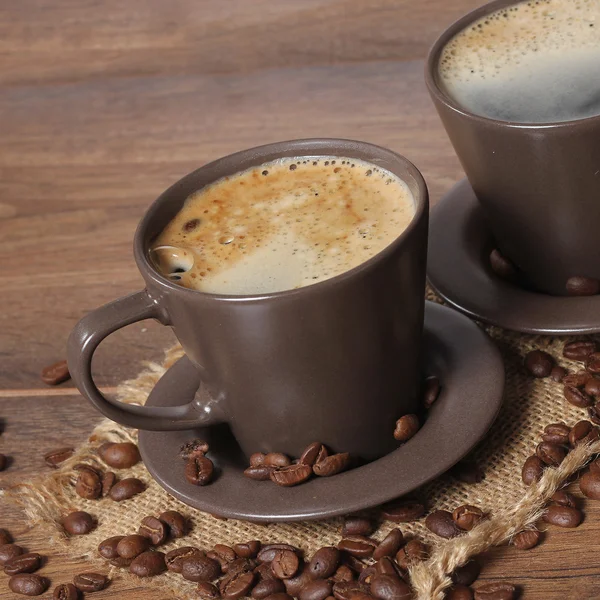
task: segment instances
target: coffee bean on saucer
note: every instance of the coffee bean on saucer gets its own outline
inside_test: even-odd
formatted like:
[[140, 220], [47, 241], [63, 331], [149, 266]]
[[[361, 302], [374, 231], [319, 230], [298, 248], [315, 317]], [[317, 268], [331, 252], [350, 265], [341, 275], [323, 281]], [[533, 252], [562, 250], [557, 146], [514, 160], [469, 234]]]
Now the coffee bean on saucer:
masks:
[[36, 574], [20, 574], [10, 577], [8, 584], [9, 588], [12, 592], [23, 595], [32, 596], [38, 596], [44, 593], [48, 588], [50, 582], [46, 578]]
[[189, 547], [182, 547], [172, 550], [165, 555], [165, 562], [168, 570], [177, 573], [181, 573], [183, 562], [188, 559], [197, 556], [205, 556], [205, 553], [197, 548], [187, 546]]
[[346, 565], [342, 563], [337, 569], [331, 579], [335, 582], [344, 582], [353, 581], [355, 578], [355, 572]]
[[298, 596], [299, 600], [324, 600], [332, 594], [333, 583], [322, 579], [318, 579], [310, 582], [303, 587]]
[[555, 504], [551, 504], [548, 508], [542, 519], [548, 523], [565, 528], [574, 528], [580, 525], [583, 518], [583, 513], [576, 508]]
[[568, 386], [573, 388], [583, 389], [587, 382], [592, 376], [591, 374], [586, 371], [582, 370], [575, 373], [572, 373], [565, 376], [562, 382], [566, 388]]
[[589, 395], [596, 399], [600, 398], [600, 378], [594, 376], [589, 378], [584, 387], [584, 392]]
[[263, 600], [267, 597], [273, 594], [286, 592], [286, 588], [283, 581], [278, 579], [263, 579], [256, 584], [252, 590], [250, 596], [257, 600]]
[[286, 466], [287, 467], [276, 468], [270, 472], [270, 479], [279, 486], [290, 487], [300, 484], [308, 480], [314, 472], [310, 466], [299, 463]]
[[561, 464], [568, 452], [564, 446], [547, 442], [541, 442], [536, 448], [536, 454], [542, 461], [544, 463], [549, 466], [557, 466]]
[[319, 460], [314, 464], [312, 468], [315, 475], [322, 477], [327, 477], [335, 475], [345, 470], [350, 466], [351, 458], [349, 453], [338, 453]]
[[589, 421], [583, 419], [574, 425], [569, 435], [569, 442], [573, 448], [581, 444], [596, 442], [600, 437], [600, 430]]
[[270, 467], [278, 467], [278, 468], [290, 466], [291, 462], [290, 458], [281, 453], [271, 452], [265, 456], [264, 465]]
[[553, 368], [551, 372], [550, 377], [554, 382], [559, 383], [563, 382], [563, 381], [568, 374], [568, 370], [563, 367], [558, 365]]
[[71, 378], [70, 375], [66, 359], [42, 368], [41, 377], [42, 381], [48, 385], [57, 385]]
[[378, 545], [377, 541], [374, 540], [365, 536], [357, 535], [352, 536], [348, 536], [342, 539], [338, 544], [338, 549], [347, 553], [356, 558], [368, 558], [372, 556]]
[[471, 559], [463, 565], [459, 567], [451, 574], [451, 578], [454, 583], [457, 584], [469, 586], [478, 578], [481, 570], [481, 566], [479, 561]]
[[433, 533], [441, 537], [448, 539], [455, 537], [464, 532], [456, 526], [451, 513], [445, 510], [436, 510], [428, 515], [425, 521], [425, 526]]
[[563, 348], [563, 356], [569, 359], [579, 361], [584, 361], [590, 355], [596, 352], [598, 349], [596, 342], [590, 340], [588, 341], [577, 341], [566, 343]]
[[101, 494], [102, 497], [106, 497], [109, 496], [111, 490], [117, 480], [116, 476], [114, 472], [109, 471], [104, 473], [101, 478], [102, 489]]
[[316, 463], [323, 446], [320, 442], [312, 442], [303, 452], [299, 460], [300, 463], [312, 467]]
[[575, 497], [571, 494], [563, 490], [559, 490], [553, 494], [550, 500], [554, 503], [565, 506], [576, 508], [577, 504]]
[[559, 423], [553, 423], [546, 426], [542, 435], [542, 440], [546, 442], [563, 445], [569, 444], [569, 435], [572, 428], [561, 422]]
[[78, 589], [74, 585], [70, 583], [60, 584], [55, 587], [53, 594], [53, 600], [78, 600], [80, 595]]
[[99, 544], [98, 549], [99, 554], [103, 557], [110, 560], [118, 558], [119, 556], [117, 549], [119, 542], [126, 536], [114, 536], [104, 540]]
[[385, 519], [396, 522], [413, 522], [419, 519], [425, 514], [426, 510], [425, 505], [421, 502], [415, 499], [403, 499], [401, 498], [382, 505], [380, 509], [383, 517]]
[[[333, 595], [338, 600], [346, 600], [357, 599], [358, 596], [362, 594], [370, 594], [370, 590], [369, 586], [363, 583], [353, 581], [351, 582], [336, 582], [333, 586]], [[363, 596], [361, 596], [361, 600], [362, 600]]]
[[100, 591], [106, 588], [109, 582], [109, 578], [107, 576], [93, 572], [80, 573], [74, 577], [73, 582], [76, 588], [85, 593], [90, 592], [95, 592]]
[[493, 249], [490, 254], [489, 259], [492, 271], [498, 276], [508, 281], [515, 282], [518, 276], [518, 272], [514, 264], [497, 249]]
[[412, 591], [409, 585], [399, 578], [389, 575], [376, 574], [371, 580], [370, 585], [370, 592], [372, 596], [380, 600], [411, 600], [413, 597]]
[[62, 447], [50, 451], [45, 454], [44, 458], [46, 465], [52, 468], [56, 468], [63, 462], [69, 458], [72, 457], [75, 451], [73, 447]]
[[270, 474], [276, 469], [273, 467], [269, 467], [262, 465], [264, 466], [250, 467], [244, 470], [244, 476], [257, 481], [265, 481], [270, 480]]
[[463, 505], [456, 508], [452, 513], [452, 517], [456, 525], [461, 529], [465, 531], [469, 531], [479, 524], [485, 517], [485, 513], [480, 508], [470, 505]]
[[600, 294], [600, 281], [596, 279], [580, 276], [573, 276], [568, 279], [565, 288], [568, 296], [590, 296]]
[[88, 513], [84, 511], [76, 511], [69, 514], [62, 520], [62, 524], [65, 531], [71, 535], [84, 535], [89, 533], [94, 529], [95, 525], [93, 517]]
[[237, 544], [232, 547], [236, 555], [241, 558], [255, 558], [258, 554], [261, 548], [261, 542], [256, 540], [251, 541]]
[[156, 546], [165, 542], [168, 536], [168, 529], [165, 523], [158, 519], [152, 516], [146, 516], [142, 521], [137, 533], [149, 539], [152, 544]]
[[441, 388], [440, 379], [436, 376], [430, 376], [425, 379], [423, 390], [423, 404], [426, 409], [429, 409], [435, 402], [440, 394]]
[[600, 470], [594, 469], [582, 475], [579, 481], [579, 486], [583, 495], [594, 500], [600, 500]]
[[326, 579], [332, 576], [336, 571], [340, 562], [340, 551], [334, 547], [323, 547], [316, 551], [309, 563], [309, 573], [312, 579]]
[[456, 479], [464, 483], [472, 484], [481, 482], [485, 477], [483, 472], [476, 462], [469, 460], [461, 460], [450, 470], [450, 474]]
[[199, 554], [195, 554], [183, 560], [182, 565], [181, 574], [184, 579], [195, 582], [204, 581], [212, 581], [218, 578], [221, 573], [221, 569], [218, 562], [206, 556]]
[[518, 596], [518, 590], [513, 584], [502, 582], [491, 582], [478, 587], [475, 591], [475, 600], [515, 600]]
[[4, 572], [8, 575], [14, 575], [22, 573], [31, 573], [37, 570], [41, 565], [42, 557], [37, 553], [25, 553], [8, 560], [4, 565]]
[[80, 472], [75, 484], [75, 492], [81, 497], [85, 499], [96, 499], [101, 496], [102, 488], [101, 477], [94, 471], [86, 469]]
[[180, 538], [185, 536], [189, 530], [189, 524], [186, 518], [178, 512], [173, 510], [168, 510], [159, 515], [159, 520], [166, 524], [168, 528], [170, 536], [174, 538]]
[[297, 573], [300, 567], [300, 560], [296, 552], [284, 549], [278, 551], [275, 555], [271, 563], [271, 569], [274, 575], [279, 579], [288, 579], [294, 577]]
[[198, 584], [196, 589], [201, 600], [215, 600], [221, 597], [218, 589], [214, 584], [203, 581], [197, 583]]
[[344, 521], [341, 532], [342, 536], [355, 535], [362, 535], [369, 536], [374, 530], [374, 526], [371, 520], [365, 517], [355, 516], [349, 516], [344, 519]]
[[199, 455], [205, 455], [209, 450], [209, 446], [207, 442], [203, 440], [199, 439], [195, 439], [190, 441], [183, 444], [180, 448], [179, 456], [183, 459], [186, 460]]
[[536, 378], [545, 378], [550, 375], [555, 364], [554, 358], [546, 352], [539, 350], [535, 350], [529, 352], [525, 357], [524, 363], [525, 367], [530, 374]]
[[149, 549], [151, 542], [147, 537], [137, 534], [134, 534], [123, 537], [117, 544], [117, 553], [120, 558], [132, 559], [141, 554]]
[[461, 585], [455, 585], [447, 590], [444, 600], [474, 600], [474, 592], [470, 587]]
[[101, 459], [112, 468], [121, 469], [131, 468], [139, 462], [141, 458], [137, 445], [130, 442], [124, 442], [122, 443], [108, 443], [104, 444], [99, 448], [98, 453]]
[[398, 419], [394, 432], [394, 437], [397, 441], [406, 442], [412, 438], [418, 431], [420, 427], [418, 416], [413, 414], [408, 414]]
[[379, 544], [373, 553], [373, 558], [377, 561], [385, 557], [395, 556], [399, 549], [405, 542], [403, 535], [400, 529], [396, 528], [391, 530], [388, 534]]
[[588, 372], [594, 374], [600, 374], [600, 352], [595, 352], [587, 357], [585, 364], [585, 367]]
[[258, 452], [252, 454], [249, 459], [249, 463], [251, 467], [256, 467], [263, 466], [265, 461], [266, 456], [264, 453]]
[[594, 404], [592, 397], [587, 394], [581, 390], [573, 386], [565, 386], [563, 392], [565, 399], [571, 404], [579, 408], [586, 408]]
[[11, 535], [6, 529], [0, 528], [0, 546], [7, 544], [11, 544], [13, 540]]
[[511, 543], [517, 548], [521, 550], [528, 550], [538, 545], [541, 538], [541, 534], [538, 530], [529, 529], [520, 532], [513, 537]]
[[133, 574], [139, 577], [152, 577], [160, 574], [166, 571], [165, 557], [164, 553], [156, 551], [146, 551], [134, 558], [129, 567], [129, 571]]
[[129, 499], [143, 492], [146, 488], [145, 484], [137, 478], [126, 478], [116, 483], [111, 489], [108, 496], [113, 500], [119, 502]]
[[198, 455], [188, 459], [185, 469], [185, 477], [188, 482], [194, 485], [203, 486], [209, 484], [213, 480], [214, 472], [214, 466], [211, 460], [203, 455]]
[[254, 584], [255, 576], [253, 572], [240, 572], [231, 576], [227, 576], [219, 582], [219, 590], [222, 597], [226, 600], [235, 600], [248, 595]]

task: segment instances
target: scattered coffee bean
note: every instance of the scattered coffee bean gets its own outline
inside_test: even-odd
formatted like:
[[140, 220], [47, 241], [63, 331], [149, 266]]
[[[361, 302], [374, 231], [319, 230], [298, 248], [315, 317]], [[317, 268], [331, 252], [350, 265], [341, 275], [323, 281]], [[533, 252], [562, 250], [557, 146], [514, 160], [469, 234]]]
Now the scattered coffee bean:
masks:
[[566, 385], [563, 390], [563, 394], [566, 400], [571, 404], [579, 408], [586, 408], [590, 406], [594, 403], [593, 398], [583, 391], [576, 387], [568, 385]]
[[147, 516], [142, 521], [137, 533], [149, 539], [153, 545], [157, 546], [165, 542], [168, 536], [168, 529], [165, 523], [158, 519], [152, 516]]
[[401, 570], [396, 563], [394, 559], [388, 556], [384, 556], [374, 565], [375, 567], [376, 573], [380, 574], [389, 575], [403, 579], [404, 578]]
[[461, 585], [454, 585], [447, 591], [445, 596], [445, 600], [474, 600], [474, 592], [470, 587]]
[[213, 583], [202, 581], [198, 583], [197, 590], [199, 598], [202, 600], [215, 600], [221, 597], [218, 589]]
[[321, 452], [322, 444], [318, 442], [314, 442], [307, 447], [302, 454], [299, 460], [300, 463], [312, 467], [317, 461], [318, 456]]
[[258, 452], [252, 454], [249, 459], [249, 463], [251, 467], [256, 467], [263, 466], [265, 462], [266, 455], [264, 453]]
[[164, 553], [156, 551], [146, 551], [134, 558], [129, 567], [129, 571], [133, 574], [139, 577], [150, 577], [158, 575], [166, 571], [165, 557]]
[[541, 442], [536, 448], [536, 454], [542, 461], [544, 463], [549, 466], [557, 466], [561, 464], [568, 452], [566, 448], [557, 444], [553, 444], [548, 442]]
[[185, 536], [189, 530], [189, 525], [187, 520], [183, 515], [176, 511], [172, 510], [168, 510], [159, 515], [159, 520], [166, 524], [168, 528], [170, 536], [174, 538], [180, 538]]
[[183, 562], [188, 559], [198, 556], [204, 556], [205, 554], [197, 548], [187, 546], [189, 547], [182, 547], [172, 550], [165, 555], [165, 562], [168, 570], [180, 574], [182, 571]]
[[582, 475], [582, 476], [579, 480], [579, 486], [583, 495], [591, 499], [600, 500], [600, 471], [594, 469]]
[[349, 453], [339, 453], [323, 458], [322, 460], [318, 460], [312, 467], [314, 474], [321, 477], [327, 477], [335, 475], [345, 470], [350, 466], [351, 458]]
[[474, 461], [464, 460], [458, 463], [450, 470], [450, 474], [456, 479], [464, 483], [472, 484], [481, 482], [484, 478], [484, 473]]
[[558, 365], [553, 368], [551, 372], [550, 377], [553, 381], [557, 383], [561, 383], [565, 379], [568, 374], [568, 370], [563, 367]]
[[89, 533], [94, 529], [95, 525], [93, 517], [88, 513], [84, 511], [76, 511], [67, 515], [62, 521], [63, 527], [68, 534], [73, 535], [84, 535]]
[[98, 551], [101, 556], [109, 560], [118, 558], [119, 556], [117, 549], [119, 542], [126, 536], [113, 536], [101, 542], [98, 547]]
[[586, 358], [597, 351], [598, 347], [595, 342], [590, 340], [591, 341], [576, 341], [565, 344], [563, 348], [563, 356], [569, 359], [579, 361], [585, 361]]
[[461, 529], [465, 531], [470, 531], [484, 519], [485, 513], [480, 508], [470, 505], [463, 505], [453, 510], [452, 517], [456, 525]]
[[375, 565], [369, 565], [359, 574], [358, 581], [361, 583], [370, 584], [372, 577], [377, 574], [377, 570]]
[[369, 536], [374, 530], [374, 526], [371, 520], [365, 517], [355, 516], [345, 517], [341, 532], [343, 537], [350, 535], [360, 535]]
[[62, 584], [55, 587], [53, 594], [53, 600], [78, 600], [79, 596], [79, 591], [74, 585], [70, 583]]
[[595, 352], [587, 357], [585, 364], [586, 369], [589, 373], [596, 374], [600, 374], [600, 352]]
[[332, 576], [336, 571], [340, 562], [340, 551], [334, 547], [323, 547], [315, 552], [309, 564], [309, 573], [312, 579], [326, 579]]
[[324, 600], [332, 594], [333, 584], [329, 581], [322, 579], [317, 579], [306, 584], [301, 590], [299, 594], [299, 600]]
[[130, 468], [139, 462], [141, 458], [137, 445], [130, 442], [124, 442], [122, 443], [108, 443], [104, 444], [99, 448], [98, 452], [101, 459], [112, 468], [121, 469]]
[[[297, 574], [293, 577], [283, 581], [287, 593], [292, 596], [297, 597], [303, 587], [313, 580], [311, 579], [308, 563], [304, 563], [300, 568]], [[271, 575], [273, 576], [271, 571]]]
[[234, 573], [255, 571], [258, 566], [258, 562], [256, 560], [252, 559], [236, 558], [235, 560], [227, 563], [226, 573], [230, 575]]
[[559, 490], [554, 493], [550, 500], [554, 503], [565, 506], [576, 508], [577, 504], [575, 497], [571, 494], [563, 490]]
[[12, 543], [12, 537], [8, 531], [6, 529], [0, 528], [0, 546]]
[[203, 440], [199, 439], [195, 439], [190, 441], [183, 444], [180, 448], [179, 456], [184, 459], [187, 460], [196, 456], [203, 455], [209, 451], [209, 447], [208, 443]]
[[23, 548], [13, 543], [9, 543], [0, 546], [0, 565], [4, 565], [10, 560], [17, 556], [22, 555], [24, 552]]
[[244, 470], [244, 475], [249, 478], [258, 481], [266, 481], [270, 479], [270, 474], [276, 469], [273, 467], [269, 467], [262, 465], [264, 466], [250, 467]]
[[216, 544], [213, 549], [224, 561], [228, 562], [232, 562], [238, 558], [238, 557], [234, 550], [229, 546], [222, 544]]
[[554, 358], [546, 352], [539, 350], [532, 350], [526, 356], [524, 362], [525, 367], [530, 374], [536, 378], [545, 378], [550, 375], [555, 364]]
[[499, 582], [493, 582], [482, 585], [475, 590], [475, 600], [515, 600], [518, 596], [518, 589], [513, 585], [509, 583]]
[[437, 399], [439, 395], [441, 390], [441, 386], [439, 378], [435, 376], [430, 376], [425, 379], [423, 387], [423, 404], [426, 409], [430, 409]]
[[236, 544], [233, 548], [236, 555], [241, 558], [255, 558], [258, 554], [261, 548], [261, 542], [256, 540], [252, 540], [252, 541], [241, 543]]
[[39, 575], [33, 574], [19, 574], [12, 576], [9, 580], [8, 585], [11, 591], [18, 594], [33, 596], [37, 596], [42, 594], [49, 588], [49, 581], [45, 578]]
[[452, 581], [456, 584], [470, 586], [479, 576], [481, 570], [481, 566], [477, 560], [470, 560], [460, 567], [457, 568], [451, 575]]
[[203, 486], [212, 482], [214, 474], [214, 466], [211, 460], [203, 455], [198, 455], [188, 459], [185, 469], [185, 476], [187, 481], [194, 485]]
[[451, 513], [445, 510], [436, 510], [428, 515], [425, 521], [425, 526], [433, 533], [441, 537], [448, 539], [455, 537], [463, 533], [456, 525], [452, 517]]
[[[293, 600], [295, 599], [291, 596], [285, 593], [277, 593], [269, 596], [268, 596], [266, 600]], [[293, 166], [291, 164], [290, 168]]]
[[183, 560], [181, 574], [184, 579], [195, 582], [204, 581], [214, 581], [221, 573], [221, 569], [218, 562], [206, 556], [199, 554], [194, 554], [194, 555]]
[[425, 514], [426, 510], [425, 505], [420, 501], [413, 499], [397, 499], [397, 500], [384, 504], [381, 508], [381, 512], [384, 519], [396, 522], [413, 522], [419, 519]]
[[110, 564], [119, 568], [129, 568], [134, 559], [128, 559], [120, 557], [119, 557], [109, 560]]
[[538, 482], [542, 477], [545, 465], [538, 456], [531, 456], [526, 459], [522, 469], [522, 480], [526, 485], [530, 485], [535, 482]]
[[62, 360], [51, 365], [47, 366], [42, 369], [41, 376], [42, 381], [48, 385], [57, 385], [70, 379], [70, 374], [68, 369], [67, 360]]
[[518, 272], [514, 264], [497, 249], [493, 249], [490, 254], [489, 259], [491, 268], [494, 273], [501, 278], [514, 283], [518, 277]]
[[568, 506], [564, 506], [556, 504], [552, 504], [548, 508], [543, 517], [543, 520], [554, 525], [565, 528], [574, 528], [580, 525], [583, 518], [583, 514], [580, 510]]
[[600, 281], [595, 279], [582, 276], [573, 276], [568, 279], [565, 288], [568, 296], [591, 296], [600, 293]]
[[143, 482], [136, 478], [126, 478], [116, 483], [110, 491], [109, 496], [112, 500], [119, 502], [129, 499], [143, 492], [146, 486]]
[[372, 556], [377, 547], [378, 543], [374, 540], [365, 536], [356, 535], [354, 536], [349, 536], [342, 539], [338, 544], [338, 549], [347, 553], [356, 558], [368, 558]]
[[4, 565], [4, 572], [8, 575], [14, 575], [22, 573], [32, 573], [40, 567], [42, 558], [38, 553], [25, 553], [8, 560]]
[[563, 423], [554, 423], [546, 426], [542, 435], [542, 440], [554, 444], [565, 445], [569, 443], [569, 435], [571, 428]]
[[242, 597], [247, 596], [252, 588], [255, 578], [254, 572], [240, 572], [231, 576], [227, 575], [219, 584], [219, 589], [222, 597], [226, 600], [236, 600]]
[[537, 546], [541, 538], [541, 533], [537, 530], [530, 529], [522, 531], [515, 535], [512, 539], [512, 544], [517, 548], [521, 550], [527, 550]]
[[337, 569], [331, 579], [335, 582], [347, 582], [355, 580], [355, 575], [353, 571], [346, 565], [342, 563]]
[[100, 591], [106, 588], [109, 582], [108, 576], [93, 572], [80, 573], [74, 577], [73, 582], [76, 588], [83, 592], [95, 592]]
[[576, 387], [577, 388], [582, 389], [590, 378], [593, 376], [586, 371], [577, 371], [579, 372], [569, 374], [563, 379], [562, 383], [566, 386]]
[[270, 467], [286, 467], [292, 465], [290, 458], [281, 453], [271, 452], [265, 456], [264, 465]]
[[590, 377], [586, 383], [584, 387], [584, 392], [589, 395], [597, 399], [600, 397], [600, 378], [596, 377]]
[[102, 486], [101, 477], [94, 471], [87, 469], [80, 472], [76, 481], [75, 488], [76, 493], [81, 497], [85, 499], [96, 499], [101, 496]]
[[135, 558], [137, 556], [148, 550], [150, 546], [150, 540], [145, 536], [137, 534], [134, 534], [123, 537], [117, 544], [117, 553], [119, 557], [129, 559]]
[[370, 583], [370, 592], [372, 596], [380, 600], [410, 600], [413, 598], [412, 591], [409, 585], [402, 580], [394, 576], [377, 574], [372, 579]]
[[269, 563], [273, 561], [279, 550], [290, 550], [294, 552], [300, 556], [300, 551], [292, 545], [286, 544], [270, 544], [263, 547], [259, 552], [257, 556], [257, 560], [261, 563]]
[[590, 421], [597, 425], [600, 425], [600, 404], [591, 407], [587, 408], [588, 417]]
[[266, 579], [258, 582], [254, 587], [250, 595], [253, 598], [257, 600], [263, 600], [270, 595], [278, 593], [285, 593], [286, 588], [283, 581], [278, 579]]
[[44, 456], [44, 458], [46, 465], [52, 468], [56, 468], [67, 459], [72, 457], [74, 453], [74, 448], [70, 447], [63, 447], [47, 452]]
[[274, 575], [279, 579], [286, 579], [294, 577], [297, 573], [300, 567], [300, 561], [297, 553], [291, 550], [278, 550], [271, 563], [271, 569]]
[[383, 558], [395, 556], [400, 548], [405, 542], [403, 535], [400, 529], [395, 528], [390, 531], [386, 537], [382, 540], [373, 553], [373, 558], [378, 561]]
[[342, 553], [342, 563], [348, 566], [355, 572], [360, 575], [364, 571], [367, 566], [364, 562], [348, 553]]
[[290, 487], [298, 485], [308, 480], [312, 476], [313, 472], [312, 468], [306, 464], [298, 463], [283, 467], [273, 469], [270, 473], [270, 479], [279, 486]]
[[420, 426], [418, 417], [414, 414], [409, 414], [402, 417], [396, 422], [396, 426], [394, 432], [394, 437], [396, 440], [404, 443], [411, 439], [419, 430]]
[[101, 496], [105, 497], [109, 496], [111, 490], [117, 480], [115, 473], [110, 471], [104, 473], [101, 478], [101, 483], [102, 487], [101, 492]]
[[596, 442], [600, 437], [600, 430], [590, 422], [585, 420], [582, 420], [575, 424], [572, 429], [569, 436], [569, 442], [573, 448], [581, 444]]
[[[353, 581], [351, 582], [338, 582], [333, 585], [333, 595], [338, 600], [349, 600], [353, 599], [355, 600], [361, 595], [366, 594], [370, 595], [370, 590], [369, 586], [363, 583]], [[363, 600], [362, 595], [359, 600]]]

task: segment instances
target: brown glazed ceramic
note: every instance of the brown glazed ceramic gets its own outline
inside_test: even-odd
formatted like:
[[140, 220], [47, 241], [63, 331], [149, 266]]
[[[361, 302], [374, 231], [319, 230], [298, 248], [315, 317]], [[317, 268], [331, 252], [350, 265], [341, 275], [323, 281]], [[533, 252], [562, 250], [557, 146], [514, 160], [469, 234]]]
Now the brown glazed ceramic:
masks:
[[[127, 426], [152, 430], [180, 430], [227, 422], [245, 454], [274, 450], [298, 457], [308, 444], [319, 440], [332, 448], [370, 461], [398, 447], [392, 435], [396, 418], [416, 410], [420, 374], [428, 217], [428, 194], [422, 175], [408, 160], [389, 150], [365, 143], [345, 140], [311, 139], [276, 143], [236, 153], [203, 166], [174, 184], [152, 204], [138, 227], [134, 242], [134, 256], [147, 288], [99, 308], [82, 319], [71, 334], [68, 345], [69, 369], [80, 391], [106, 416]], [[152, 267], [147, 253], [152, 241], [191, 193], [222, 177], [284, 156], [342, 156], [365, 160], [387, 169], [405, 181], [415, 197], [416, 213], [408, 228], [389, 246], [363, 264], [336, 277], [300, 289], [254, 296], [214, 295], [184, 288], [167, 280]], [[178, 407], [142, 407], [123, 404], [102, 395], [91, 378], [91, 362], [94, 351], [103, 338], [127, 324], [152, 317], [172, 327], [203, 383], [194, 400]]]
[[600, 279], [600, 142], [600, 116], [560, 123], [529, 124], [501, 121], [475, 115], [458, 105], [444, 92], [438, 73], [438, 63], [441, 52], [450, 39], [474, 21], [496, 10], [517, 3], [513, 1], [499, 0], [490, 3], [468, 14], [449, 27], [434, 44], [428, 58], [426, 70], [427, 85], [444, 126], [477, 197], [483, 207], [500, 250], [522, 270], [536, 289], [551, 294], [566, 295], [565, 284], [569, 277], [582, 276]]

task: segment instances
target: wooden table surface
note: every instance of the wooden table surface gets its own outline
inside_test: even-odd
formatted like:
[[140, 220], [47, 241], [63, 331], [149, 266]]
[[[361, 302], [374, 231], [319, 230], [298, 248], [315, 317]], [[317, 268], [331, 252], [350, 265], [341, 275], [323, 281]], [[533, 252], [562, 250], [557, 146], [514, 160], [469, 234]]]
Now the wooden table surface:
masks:
[[[69, 382], [53, 389], [39, 381], [40, 368], [64, 357], [67, 334], [82, 315], [106, 302], [142, 287], [131, 253], [133, 230], [149, 203], [176, 179], [206, 162], [239, 149], [278, 140], [317, 136], [357, 138], [389, 147], [409, 157], [424, 172], [434, 203], [463, 174], [424, 87], [424, 58], [432, 41], [451, 21], [481, 3], [477, 0], [276, 0], [10, 0], [0, 3], [0, 350], [1, 450], [14, 461], [0, 479], [4, 488], [44, 470], [42, 454], [53, 447], [82, 442], [99, 417]], [[587, 505], [585, 525], [574, 531], [552, 531], [543, 545], [525, 554], [509, 547], [495, 550], [486, 559], [482, 580], [508, 580], [523, 585], [526, 599], [600, 599], [600, 556], [597, 541], [600, 530], [600, 509]], [[110, 337], [101, 348], [94, 366], [97, 380], [108, 389], [139, 370], [141, 359], [157, 359], [174, 338], [169, 330], [153, 322], [143, 322]], [[45, 570], [55, 583], [67, 581], [86, 564], [54, 553], [48, 540], [36, 530], [27, 531], [19, 511], [2, 503], [0, 526], [9, 528], [29, 549], [52, 555]], [[120, 581], [94, 597], [135, 598], [141, 593]], [[143, 594], [149, 600], [163, 597], [147, 581]], [[0, 582], [0, 598], [14, 596]]]

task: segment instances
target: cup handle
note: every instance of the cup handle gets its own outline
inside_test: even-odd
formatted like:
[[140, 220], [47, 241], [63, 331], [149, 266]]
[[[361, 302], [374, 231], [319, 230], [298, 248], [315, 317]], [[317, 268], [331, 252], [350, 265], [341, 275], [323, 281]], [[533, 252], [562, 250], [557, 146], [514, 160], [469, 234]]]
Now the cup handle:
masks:
[[162, 322], [163, 313], [156, 302], [144, 290], [124, 297], [98, 308], [81, 319], [70, 334], [67, 346], [67, 355], [69, 370], [80, 392], [102, 413], [109, 418], [123, 425], [140, 429], [157, 431], [184, 430], [218, 423], [223, 421], [214, 400], [208, 406], [199, 406], [193, 401], [184, 405], [172, 407], [147, 407], [128, 404], [107, 398], [103, 395], [93, 381], [91, 369], [93, 355], [100, 342], [110, 334], [127, 325], [153, 317]]

